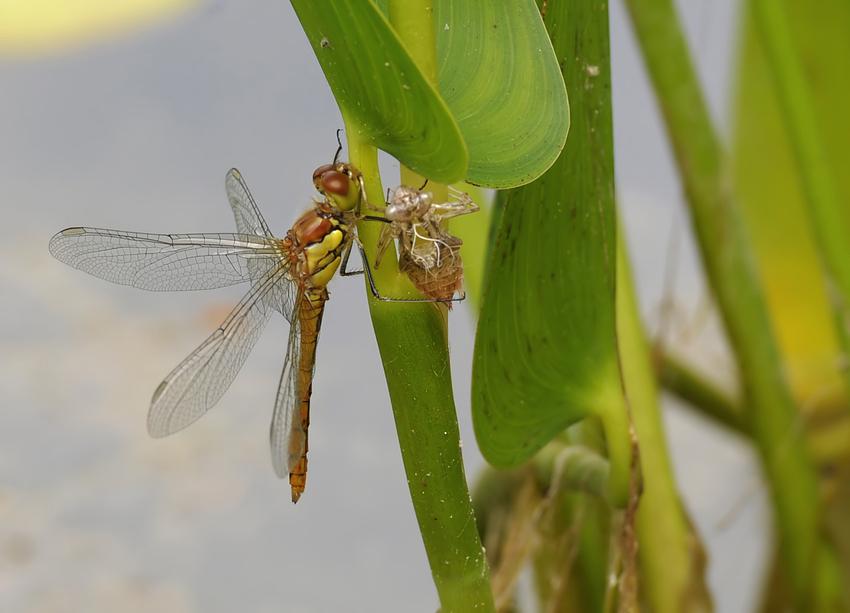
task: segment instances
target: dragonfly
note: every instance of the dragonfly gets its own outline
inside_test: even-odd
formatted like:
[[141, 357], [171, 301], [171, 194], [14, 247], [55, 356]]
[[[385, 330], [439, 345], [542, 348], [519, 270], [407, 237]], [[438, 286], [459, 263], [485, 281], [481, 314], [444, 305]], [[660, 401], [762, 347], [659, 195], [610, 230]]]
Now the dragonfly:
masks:
[[[480, 207], [473, 202], [469, 195], [449, 186], [450, 201], [443, 203], [435, 203], [432, 192], [402, 184], [396, 189], [383, 212], [388, 223], [382, 227], [378, 242], [375, 263], [376, 270], [389, 245], [397, 240], [399, 257], [399, 270], [406, 273], [409, 279], [429, 301], [446, 302], [450, 308], [453, 300], [462, 300], [466, 297], [462, 290], [463, 268], [460, 252], [462, 240], [449, 233], [441, 223], [451, 218], [479, 211]], [[456, 293], [461, 293], [458, 299], [453, 298]], [[367, 202], [368, 208], [375, 208]]]
[[236, 233], [196, 234], [152, 234], [74, 226], [57, 233], [48, 244], [51, 254], [66, 264], [108, 281], [151, 291], [212, 289], [250, 281], [251, 289], [226, 318], [222, 325], [163, 380], [153, 394], [147, 422], [148, 432], [155, 437], [169, 436], [194, 422], [215, 405], [233, 381], [274, 311], [281, 313], [290, 324], [287, 351], [272, 418], [270, 440], [274, 470], [280, 478], [289, 477], [293, 504], [298, 501], [305, 490], [311, 398], [317, 344], [325, 304], [329, 297], [327, 285], [350, 251], [364, 191], [362, 175], [352, 165], [336, 163], [318, 168], [313, 181], [324, 198], [298, 218], [283, 240], [273, 236], [241, 174], [234, 168], [226, 176], [226, 191], [236, 222]]

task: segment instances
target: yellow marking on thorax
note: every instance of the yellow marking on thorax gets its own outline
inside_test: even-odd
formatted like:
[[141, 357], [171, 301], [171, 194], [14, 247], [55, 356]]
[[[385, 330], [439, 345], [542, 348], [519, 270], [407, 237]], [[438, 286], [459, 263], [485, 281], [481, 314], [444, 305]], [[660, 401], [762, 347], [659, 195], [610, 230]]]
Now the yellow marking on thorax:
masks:
[[339, 266], [341, 261], [339, 249], [345, 237], [345, 231], [338, 227], [325, 235], [321, 242], [313, 243], [304, 249], [308, 272], [311, 276], [311, 280], [314, 286], [324, 286], [328, 284]]

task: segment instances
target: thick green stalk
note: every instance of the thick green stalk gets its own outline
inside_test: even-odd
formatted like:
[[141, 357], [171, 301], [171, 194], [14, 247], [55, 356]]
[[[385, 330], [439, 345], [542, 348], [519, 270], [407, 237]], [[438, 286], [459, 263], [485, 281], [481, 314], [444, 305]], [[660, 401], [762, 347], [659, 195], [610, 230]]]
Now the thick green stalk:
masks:
[[[432, 0], [388, 0], [388, 19], [410, 55], [414, 60], [419, 68], [432, 85], [438, 87], [438, 71], [436, 41], [434, 22], [434, 9]], [[400, 170], [402, 184], [418, 187], [425, 183], [425, 178], [403, 165]], [[432, 181], [428, 183], [428, 190], [433, 193], [436, 202], [447, 202], [447, 186]], [[411, 297], [418, 297], [415, 292], [411, 292]]]
[[[845, 363], [850, 353], [850, 237], [848, 231], [850, 224], [834, 180], [828, 153], [822, 137], [815, 108], [800, 56], [796, 49], [784, 0], [753, 0], [753, 15], [782, 111], [804, 188], [808, 205], [806, 209], [818, 238], [816, 242], [826, 279], [827, 293], [836, 323], [836, 331], [843, 350]], [[850, 392], [850, 370], [846, 363], [842, 369]]]
[[711, 122], [672, 0], [627, 0], [633, 23], [661, 107], [686, 193], [705, 268], [721, 310], [729, 339], [737, 358], [744, 383], [750, 423], [772, 491], [782, 549], [796, 604], [804, 610], [811, 589], [817, 542], [818, 500], [815, 472], [802, 439], [795, 407], [784, 376], [750, 246], [746, 238], [740, 213], [733, 198], [729, 168]]
[[[406, 304], [377, 301], [369, 293], [369, 303], [375, 332], [384, 368], [411, 497], [443, 612], [495, 611], [489, 576], [489, 567], [476, 525], [463, 465], [459, 432], [453, 395], [446, 331], [445, 307], [420, 303]], [[433, 58], [433, 67], [425, 60], [424, 73], [436, 79], [436, 50], [433, 37], [433, 9], [428, 2], [417, 1], [403, 4], [391, 1], [389, 9], [391, 21], [417, 63], [428, 57]], [[381, 203], [384, 197], [377, 161], [377, 150], [357, 142], [354, 130], [348, 130], [351, 162], [363, 173], [370, 202]], [[378, 285], [409, 293], [413, 286], [398, 271], [390, 256], [377, 275]], [[379, 229], [376, 223], [361, 223], [358, 232], [368, 254], [375, 254]], [[431, 37], [424, 34], [430, 28]]]
[[[460, 440], [452, 389], [451, 373], [444, 321], [440, 309], [434, 304], [402, 304], [377, 301], [368, 295], [373, 324], [384, 368], [411, 497], [443, 612], [494, 611], [487, 559], [478, 534], [463, 466]], [[371, 147], [363, 147], [349, 140], [351, 162], [363, 173], [369, 198], [374, 201], [382, 197], [382, 189], [377, 168], [377, 150]], [[360, 223], [358, 232], [368, 254], [374, 254], [379, 230], [375, 222]], [[391, 272], [388, 261], [377, 283]]]
[[704, 582], [703, 569], [691, 553], [699, 548], [691, 546], [696, 539], [684, 514], [674, 480], [659, 410], [659, 398], [634, 291], [621, 223], [619, 225], [617, 252], [617, 291], [616, 295], [618, 343], [624, 383], [638, 437], [643, 475], [643, 491], [636, 522], [645, 598], [654, 613], [677, 613], [682, 610], [712, 611], [711, 600]]

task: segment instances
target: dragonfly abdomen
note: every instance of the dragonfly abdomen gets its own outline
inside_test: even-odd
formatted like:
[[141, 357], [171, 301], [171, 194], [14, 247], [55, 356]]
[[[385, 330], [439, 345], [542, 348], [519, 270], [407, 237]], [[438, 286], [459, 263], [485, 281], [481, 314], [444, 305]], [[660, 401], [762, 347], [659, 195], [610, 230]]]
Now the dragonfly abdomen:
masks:
[[300, 308], [301, 344], [301, 353], [299, 365], [299, 389], [301, 432], [303, 436], [303, 452], [297, 464], [292, 468], [289, 476], [293, 503], [297, 502], [305, 489], [307, 468], [308, 432], [310, 421], [310, 403], [312, 392], [312, 383], [315, 365], [316, 347], [325, 303], [329, 296], [325, 286], [308, 289], [302, 297]]

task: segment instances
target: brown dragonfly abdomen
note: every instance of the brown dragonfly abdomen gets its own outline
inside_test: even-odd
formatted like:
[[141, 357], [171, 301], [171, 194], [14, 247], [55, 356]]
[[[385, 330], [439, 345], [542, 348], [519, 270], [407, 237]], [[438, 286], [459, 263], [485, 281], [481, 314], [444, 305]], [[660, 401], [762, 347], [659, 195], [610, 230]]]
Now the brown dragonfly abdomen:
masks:
[[325, 303], [329, 296], [326, 287], [322, 286], [309, 289], [302, 298], [300, 307], [301, 325], [301, 353], [299, 367], [299, 393], [301, 430], [303, 434], [303, 451], [300, 459], [289, 475], [293, 503], [297, 502], [305, 489], [307, 468], [308, 436], [308, 431], [310, 423], [310, 403], [312, 392], [312, 382], [314, 373], [317, 342]]

